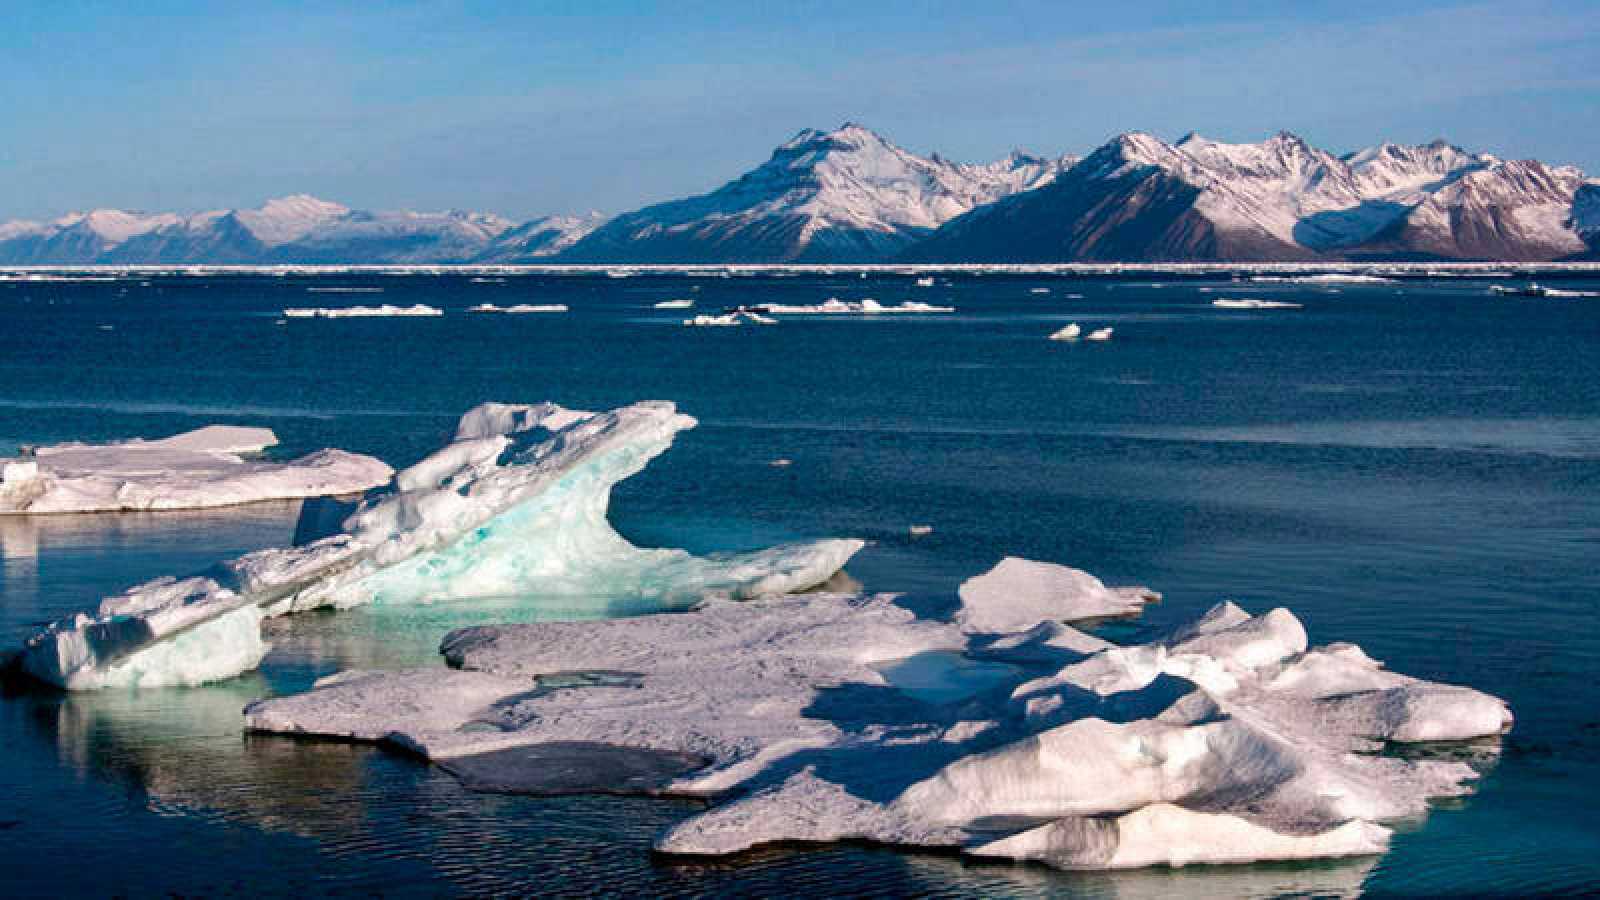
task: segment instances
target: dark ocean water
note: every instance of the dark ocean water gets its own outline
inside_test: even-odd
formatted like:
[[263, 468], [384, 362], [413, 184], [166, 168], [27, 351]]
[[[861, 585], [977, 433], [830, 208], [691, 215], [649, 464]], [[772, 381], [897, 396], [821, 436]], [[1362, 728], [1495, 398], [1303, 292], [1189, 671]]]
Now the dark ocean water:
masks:
[[[858, 536], [874, 541], [849, 568], [868, 589], [948, 592], [1007, 553], [1072, 564], [1115, 582], [1145, 582], [1167, 595], [1145, 618], [1153, 625], [1189, 618], [1227, 597], [1255, 610], [1288, 605], [1318, 641], [1353, 640], [1400, 672], [1471, 685], [1509, 699], [1518, 722], [1478, 794], [1404, 827], [1387, 857], [1338, 863], [1080, 874], [865, 847], [776, 848], [706, 866], [652, 858], [651, 837], [694, 805], [640, 798], [525, 798], [474, 794], [421, 762], [369, 747], [243, 735], [239, 710], [252, 697], [301, 689], [340, 668], [435, 664], [438, 637], [464, 622], [598, 615], [608, 598], [319, 613], [271, 622], [274, 649], [259, 673], [209, 688], [68, 696], [12, 685], [0, 700], [0, 895], [326, 893], [1216, 895], [1580, 892], [1600, 884], [1600, 629], [1600, 300], [1492, 298], [1483, 281], [1455, 279], [1331, 286], [962, 276], [918, 289], [908, 277], [629, 278], [532, 276], [478, 284], [461, 275], [321, 277], [162, 277], [91, 283], [0, 283], [0, 445], [156, 436], [213, 422], [269, 425], [284, 456], [335, 445], [406, 465], [441, 443], [461, 411], [485, 399], [602, 408], [642, 399], [672, 399], [702, 423], [615, 495], [613, 519], [636, 543], [737, 550], [799, 537]], [[297, 505], [273, 504], [202, 513], [0, 519], [0, 636], [9, 646], [38, 625], [131, 584], [291, 539]], [[788, 320], [778, 326], [688, 330], [655, 301], [694, 296], [701, 312], [739, 303], [816, 303], [830, 296], [953, 303], [956, 315]], [[381, 303], [440, 305], [450, 314], [435, 319], [279, 320], [282, 307]], [[1068, 321], [1117, 328], [1109, 345], [1062, 345], [1043, 338]], [[478, 303], [569, 303], [568, 315], [484, 316], [461, 311]], [[1219, 295], [1293, 300], [1305, 309], [1246, 311], [1211, 308]], [[383, 293], [307, 293], [310, 286], [382, 286]]]

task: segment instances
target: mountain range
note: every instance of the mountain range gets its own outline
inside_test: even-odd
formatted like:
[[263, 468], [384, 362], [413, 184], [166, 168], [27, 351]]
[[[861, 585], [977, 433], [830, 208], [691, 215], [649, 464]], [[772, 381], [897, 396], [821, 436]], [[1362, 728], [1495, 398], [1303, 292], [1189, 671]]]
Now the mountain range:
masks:
[[1171, 144], [1141, 131], [1121, 134], [1085, 157], [1039, 157], [1017, 151], [989, 164], [967, 164], [913, 153], [856, 123], [831, 131], [805, 130], [775, 149], [768, 160], [710, 193], [653, 205], [617, 216], [547, 216], [519, 224], [491, 213], [364, 211], [304, 195], [279, 198], [254, 209], [149, 214], [102, 208], [45, 222], [0, 222], [0, 264], [523, 263], [722, 263], [1496, 260], [1537, 261], [1600, 258], [1600, 183], [1573, 167], [1468, 152], [1443, 141], [1417, 146], [1390, 144], [1336, 156], [1284, 131], [1260, 143], [1226, 143], [1191, 134]]

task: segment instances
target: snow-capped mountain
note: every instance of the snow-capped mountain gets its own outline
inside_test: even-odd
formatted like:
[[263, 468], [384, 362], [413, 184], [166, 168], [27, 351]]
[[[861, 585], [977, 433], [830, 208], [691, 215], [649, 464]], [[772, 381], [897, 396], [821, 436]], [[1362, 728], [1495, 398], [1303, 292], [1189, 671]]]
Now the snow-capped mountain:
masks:
[[1584, 184], [1584, 174], [1573, 167], [1551, 167], [1537, 161], [1496, 161], [1485, 167], [1469, 171], [1427, 195], [1368, 246], [1360, 248], [1364, 253], [1434, 256], [1448, 258], [1527, 260], [1560, 258], [1584, 253], [1586, 245], [1575, 223], [1577, 192]]
[[106, 209], [72, 214], [50, 223], [13, 222], [0, 225], [0, 264], [255, 263], [418, 263], [474, 260], [516, 227], [512, 221], [490, 214], [466, 212], [361, 211], [301, 194], [273, 200], [256, 209], [208, 211], [187, 216], [170, 213], [148, 214]]
[[597, 211], [583, 216], [549, 216], [537, 218], [502, 232], [487, 249], [478, 256], [476, 261], [503, 264], [543, 262], [565, 250], [592, 232], [606, 221], [606, 217]]
[[1172, 144], [1141, 131], [1119, 135], [1086, 157], [1037, 157], [1018, 152], [982, 165], [911, 153], [861, 125], [848, 124], [830, 132], [807, 129], [777, 148], [766, 162], [708, 194], [656, 204], [607, 221], [601, 215], [541, 217], [521, 224], [490, 214], [467, 212], [362, 211], [302, 194], [275, 199], [256, 209], [221, 210], [188, 215], [99, 209], [46, 222], [0, 222], [0, 265], [119, 263], [594, 263], [851, 262], [1290, 261], [1407, 259], [1528, 260], [1600, 258], [1600, 183], [1574, 168], [1468, 152], [1443, 141], [1414, 146], [1386, 143], [1340, 157], [1284, 131], [1258, 143], [1230, 143], [1190, 134]]
[[1191, 134], [1173, 145], [1137, 131], [1118, 136], [1051, 183], [977, 209], [950, 222], [906, 253], [909, 259], [964, 261], [1074, 261], [1290, 260], [1396, 258], [1543, 260], [1566, 258], [1586, 251], [1576, 199], [1585, 177], [1577, 169], [1548, 167], [1536, 161], [1505, 161], [1487, 154], [1472, 154], [1441, 141], [1421, 146], [1382, 145], [1338, 158], [1286, 132], [1259, 143], [1230, 144]]
[[808, 128], [777, 148], [767, 162], [709, 194], [654, 205], [610, 220], [560, 256], [563, 262], [872, 261], [900, 252], [950, 219], [994, 200], [1048, 183], [1072, 163], [1070, 159], [1048, 160], [1016, 153], [988, 165], [969, 165], [913, 154], [859, 124], [849, 124], [828, 133]]

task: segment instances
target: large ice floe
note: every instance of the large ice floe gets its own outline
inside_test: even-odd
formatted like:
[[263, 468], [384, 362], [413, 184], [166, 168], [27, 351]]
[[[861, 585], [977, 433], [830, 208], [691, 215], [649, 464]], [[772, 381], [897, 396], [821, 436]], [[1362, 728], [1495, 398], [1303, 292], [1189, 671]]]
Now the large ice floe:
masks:
[[738, 598], [807, 589], [831, 578], [862, 545], [858, 540], [832, 540], [784, 545], [758, 551], [698, 557], [680, 550], [636, 548], [613, 530], [606, 517], [612, 485], [642, 469], [696, 421], [665, 402], [645, 402], [602, 413], [572, 411], [555, 405], [486, 404], [467, 412], [447, 446], [395, 476], [391, 490], [366, 499], [342, 522], [342, 531], [299, 546], [257, 551], [186, 578], [160, 578], [103, 601], [97, 613], [57, 622], [29, 640], [13, 662], [35, 678], [69, 689], [194, 684], [228, 677], [255, 667], [267, 649], [259, 631], [262, 617], [315, 608], [529, 594], [627, 597], [655, 602], [661, 608], [685, 607], [708, 597]]
[[1011, 558], [964, 585], [953, 616], [896, 596], [828, 593], [707, 600], [688, 612], [603, 621], [480, 626], [450, 632], [441, 648], [450, 668], [337, 674], [305, 693], [255, 702], [245, 712], [251, 730], [384, 742], [424, 756], [475, 788], [512, 792], [633, 791], [705, 798], [710, 806], [659, 834], [655, 848], [670, 855], [723, 855], [774, 842], [860, 840], [1091, 869], [1356, 856], [1384, 852], [1394, 823], [1425, 814], [1430, 799], [1466, 794], [1477, 771], [1457, 756], [1391, 751], [1402, 744], [1496, 737], [1512, 720], [1503, 702], [1482, 692], [1395, 675], [1348, 643], [1311, 648], [1301, 621], [1281, 607], [1255, 616], [1224, 602], [1189, 624], [1139, 644], [1115, 645], [1070, 623], [1134, 613], [1156, 596], [1145, 588], [1109, 588], [1086, 572]]
[[0, 462], [0, 515], [210, 508], [259, 501], [357, 493], [386, 483], [394, 472], [379, 459], [329, 448], [291, 461], [275, 461], [254, 457], [279, 442], [272, 431], [264, 428], [213, 425], [159, 440], [134, 440], [98, 445], [72, 443], [36, 448], [30, 455]]
[[437, 317], [445, 315], [442, 309], [422, 304], [416, 304], [404, 307], [395, 305], [385, 304], [377, 306], [324, 307], [299, 307], [285, 308], [282, 312], [286, 318], [330, 318], [417, 317]]

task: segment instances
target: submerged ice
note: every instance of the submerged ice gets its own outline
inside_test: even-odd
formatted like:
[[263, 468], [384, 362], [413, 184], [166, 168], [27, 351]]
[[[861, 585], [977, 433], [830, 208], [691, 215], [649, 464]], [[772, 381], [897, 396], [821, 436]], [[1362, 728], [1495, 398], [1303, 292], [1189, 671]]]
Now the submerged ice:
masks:
[[606, 517], [612, 486], [642, 469], [696, 421], [663, 402], [645, 402], [603, 413], [578, 412], [557, 406], [486, 404], [465, 414], [451, 443], [395, 476], [389, 489], [357, 506], [338, 533], [295, 547], [263, 550], [220, 564], [192, 577], [159, 579], [104, 601], [95, 616], [82, 614], [54, 624], [28, 640], [16, 662], [33, 677], [70, 689], [194, 684], [238, 674], [256, 666], [266, 649], [258, 628], [262, 617], [316, 608], [534, 593], [608, 595], [655, 601], [663, 608], [689, 605], [707, 596], [737, 598], [807, 589], [828, 579], [862, 546], [858, 540], [832, 540], [786, 545], [753, 552], [696, 557], [680, 550], [636, 548], [613, 530]]
[[[1385, 851], [1393, 822], [1423, 815], [1430, 799], [1466, 794], [1477, 772], [1459, 759], [1383, 752], [1387, 745], [1498, 736], [1511, 722], [1504, 702], [1481, 692], [1390, 673], [1352, 644], [1311, 647], [1302, 623], [1284, 608], [1253, 616], [1229, 602], [1145, 644], [1115, 645], [1073, 625], [1083, 619], [1135, 612], [1155, 595], [1143, 588], [1110, 588], [1081, 570], [1010, 559], [964, 586], [953, 617], [918, 615], [892, 595], [820, 593], [705, 602], [689, 612], [604, 621], [471, 627], [448, 634], [441, 645], [450, 669], [341, 673], [303, 694], [259, 701], [245, 711], [250, 729], [391, 743], [500, 790], [545, 791], [538, 760], [584, 747], [624, 748], [630, 759], [660, 759], [639, 790], [709, 799], [711, 806], [662, 832], [655, 847], [671, 854], [721, 855], [780, 841], [864, 840], [1089, 869], [1354, 856]], [[971, 675], [965, 689], [929, 695], [899, 680], [919, 660]], [[619, 783], [596, 758], [588, 789], [614, 791]]]

